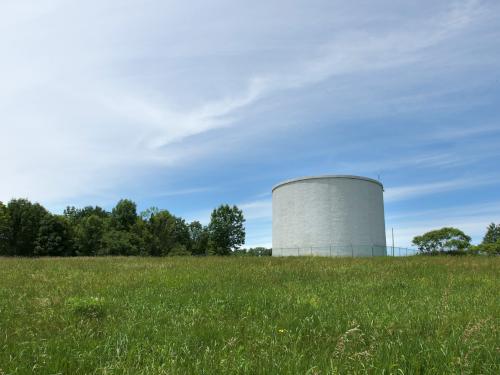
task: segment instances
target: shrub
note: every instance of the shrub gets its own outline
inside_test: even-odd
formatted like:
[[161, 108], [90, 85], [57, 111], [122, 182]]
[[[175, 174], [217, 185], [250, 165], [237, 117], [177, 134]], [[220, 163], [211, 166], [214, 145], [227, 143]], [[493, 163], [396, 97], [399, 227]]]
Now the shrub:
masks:
[[133, 233], [125, 231], [114, 230], [112, 229], [104, 234], [103, 239], [103, 247], [99, 251], [98, 255], [122, 255], [126, 256], [137, 255], [141, 252], [140, 246], [140, 239]]
[[483, 243], [476, 246], [474, 246], [470, 249], [471, 253], [475, 254], [496, 255], [500, 255], [500, 240], [494, 243]]
[[272, 249], [270, 249], [263, 247], [255, 247], [257, 248], [242, 249], [238, 249], [234, 251], [233, 251], [232, 255], [241, 256], [255, 256], [259, 257], [264, 256], [271, 256], [272, 254]]
[[177, 246], [176, 244], [168, 254], [168, 256], [188, 256], [192, 254], [187, 250], [185, 245], [179, 244]]
[[67, 300], [66, 303], [70, 311], [79, 316], [85, 318], [100, 318], [105, 316], [105, 304], [103, 298], [95, 297], [72, 297]]

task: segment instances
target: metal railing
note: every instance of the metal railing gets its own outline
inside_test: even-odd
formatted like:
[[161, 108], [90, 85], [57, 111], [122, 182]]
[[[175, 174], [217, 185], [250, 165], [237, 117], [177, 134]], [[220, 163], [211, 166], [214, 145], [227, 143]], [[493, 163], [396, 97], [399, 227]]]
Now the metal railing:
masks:
[[400, 257], [416, 255], [419, 251], [416, 249], [398, 247], [386, 246], [354, 245], [332, 245], [328, 246], [295, 247], [289, 248], [272, 248], [272, 256], [317, 256], [340, 257], [365, 257], [388, 256]]

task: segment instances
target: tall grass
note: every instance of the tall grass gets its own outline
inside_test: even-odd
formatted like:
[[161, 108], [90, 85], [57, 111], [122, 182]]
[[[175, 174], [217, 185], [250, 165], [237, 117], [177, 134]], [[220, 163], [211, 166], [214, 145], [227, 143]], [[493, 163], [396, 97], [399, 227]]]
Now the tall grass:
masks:
[[0, 374], [229, 374], [238, 373], [261, 374], [335, 374], [339, 373], [432, 374], [500, 374], [499, 301], [500, 258], [433, 257], [349, 259], [345, 258], [209, 258], [84, 258], [62, 259], [0, 259]]

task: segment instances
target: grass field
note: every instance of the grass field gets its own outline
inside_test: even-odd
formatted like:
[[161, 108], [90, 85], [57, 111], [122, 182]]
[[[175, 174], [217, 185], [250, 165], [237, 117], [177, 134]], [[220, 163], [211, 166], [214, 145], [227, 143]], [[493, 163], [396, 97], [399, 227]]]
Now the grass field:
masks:
[[391, 373], [396, 374], [500, 374], [500, 348], [499, 329], [500, 307], [500, 258], [447, 257], [376, 258], [368, 259], [284, 258], [210, 258], [83, 258], [61, 259], [0, 259], [0, 374], [81, 374], [85, 373], [114, 374], [222, 374], [226, 373], [281, 374]]

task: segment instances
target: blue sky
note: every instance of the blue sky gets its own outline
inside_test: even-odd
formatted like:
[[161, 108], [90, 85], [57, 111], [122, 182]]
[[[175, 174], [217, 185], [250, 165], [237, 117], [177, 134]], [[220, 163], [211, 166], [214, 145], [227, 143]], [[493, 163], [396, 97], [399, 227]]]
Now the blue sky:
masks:
[[271, 245], [271, 187], [284, 179], [317, 174], [356, 174], [380, 179], [385, 186], [387, 232], [394, 226], [397, 246], [409, 246], [412, 236], [443, 226], [457, 226], [480, 241], [487, 223], [500, 221], [500, 1], [292, 1], [131, 1], [2, 0], [0, 7], [0, 200], [6, 201], [13, 197], [28, 197], [59, 213], [67, 205], [97, 204], [110, 209], [123, 196], [137, 201], [140, 210], [155, 205], [191, 220], [207, 222], [211, 209], [224, 202], [243, 207], [247, 220], [247, 246]]

